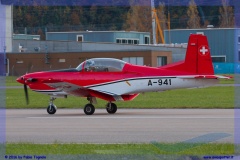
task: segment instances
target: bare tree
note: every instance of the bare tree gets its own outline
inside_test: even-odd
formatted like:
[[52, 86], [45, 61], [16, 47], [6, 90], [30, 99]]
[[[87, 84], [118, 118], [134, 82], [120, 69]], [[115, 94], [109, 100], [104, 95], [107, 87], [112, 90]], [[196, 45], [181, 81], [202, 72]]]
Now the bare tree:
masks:
[[157, 15], [161, 25], [161, 27], [163, 30], [167, 29], [167, 19], [165, 13], [165, 3], [164, 2], [160, 2], [158, 7], [156, 8], [157, 12]]
[[220, 15], [219, 18], [220, 23], [219, 27], [221, 28], [225, 28], [223, 27], [227, 28], [234, 27], [234, 20], [233, 7], [229, 6], [228, 1], [226, 0], [222, 0], [222, 7], [219, 8]]
[[189, 5], [187, 12], [188, 19], [187, 24], [188, 28], [199, 28], [201, 27], [200, 23], [200, 19], [198, 9], [197, 11], [197, 6], [194, 0], [190, 0]]

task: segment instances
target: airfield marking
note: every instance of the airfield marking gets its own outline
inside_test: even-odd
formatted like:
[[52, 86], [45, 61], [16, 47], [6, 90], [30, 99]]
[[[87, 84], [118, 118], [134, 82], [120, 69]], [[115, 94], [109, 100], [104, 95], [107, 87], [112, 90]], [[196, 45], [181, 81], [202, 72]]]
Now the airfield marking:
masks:
[[27, 117], [25, 118], [34, 119], [235, 119], [232, 117]]

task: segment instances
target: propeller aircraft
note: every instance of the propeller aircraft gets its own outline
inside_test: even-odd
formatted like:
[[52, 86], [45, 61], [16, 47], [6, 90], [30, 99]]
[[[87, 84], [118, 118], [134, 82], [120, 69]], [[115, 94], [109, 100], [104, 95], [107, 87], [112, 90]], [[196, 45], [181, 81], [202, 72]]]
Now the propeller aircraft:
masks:
[[85, 115], [92, 115], [95, 110], [94, 103], [96, 103], [96, 97], [107, 101], [106, 109], [109, 114], [114, 114], [117, 110], [117, 105], [112, 102], [119, 101], [127, 101], [132, 100], [137, 97], [139, 93], [171, 90], [175, 89], [201, 87], [211, 86], [217, 84], [220, 78], [230, 78], [224, 76], [214, 75], [213, 65], [211, 59], [210, 50], [206, 36], [198, 34], [191, 34], [189, 38], [185, 59], [185, 60], [171, 64], [159, 67], [154, 67], [134, 65], [117, 59], [109, 58], [94, 58], [85, 61], [75, 68], [69, 69], [58, 70], [29, 73], [17, 78], [18, 83], [23, 83], [27, 104], [29, 100], [28, 95], [27, 86], [34, 91], [45, 94], [50, 95], [50, 101], [46, 111], [50, 114], [55, 114], [57, 108], [53, 103], [56, 98], [67, 98], [68, 95], [72, 95], [82, 97], [86, 97], [89, 102], [84, 108]]

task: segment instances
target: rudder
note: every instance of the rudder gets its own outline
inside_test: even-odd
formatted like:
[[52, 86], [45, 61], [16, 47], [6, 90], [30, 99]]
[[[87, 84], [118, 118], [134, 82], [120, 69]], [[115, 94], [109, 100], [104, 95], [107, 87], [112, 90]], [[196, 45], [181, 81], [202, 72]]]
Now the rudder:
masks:
[[204, 74], [208, 75], [210, 74], [214, 74], [214, 72], [212, 62], [209, 45], [208, 46], [208, 41], [206, 36], [199, 34], [191, 34], [189, 38], [188, 45], [186, 53], [186, 56], [184, 64], [187, 71], [192, 73], [199, 74]]

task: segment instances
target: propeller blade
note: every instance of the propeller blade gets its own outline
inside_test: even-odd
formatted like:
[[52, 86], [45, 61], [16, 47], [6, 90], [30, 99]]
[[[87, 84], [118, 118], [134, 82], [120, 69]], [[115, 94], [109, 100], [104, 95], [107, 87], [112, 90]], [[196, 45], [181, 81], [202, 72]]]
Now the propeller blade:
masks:
[[24, 89], [26, 101], [27, 106], [29, 103], [28, 91], [27, 86], [28, 85], [24, 84]]

